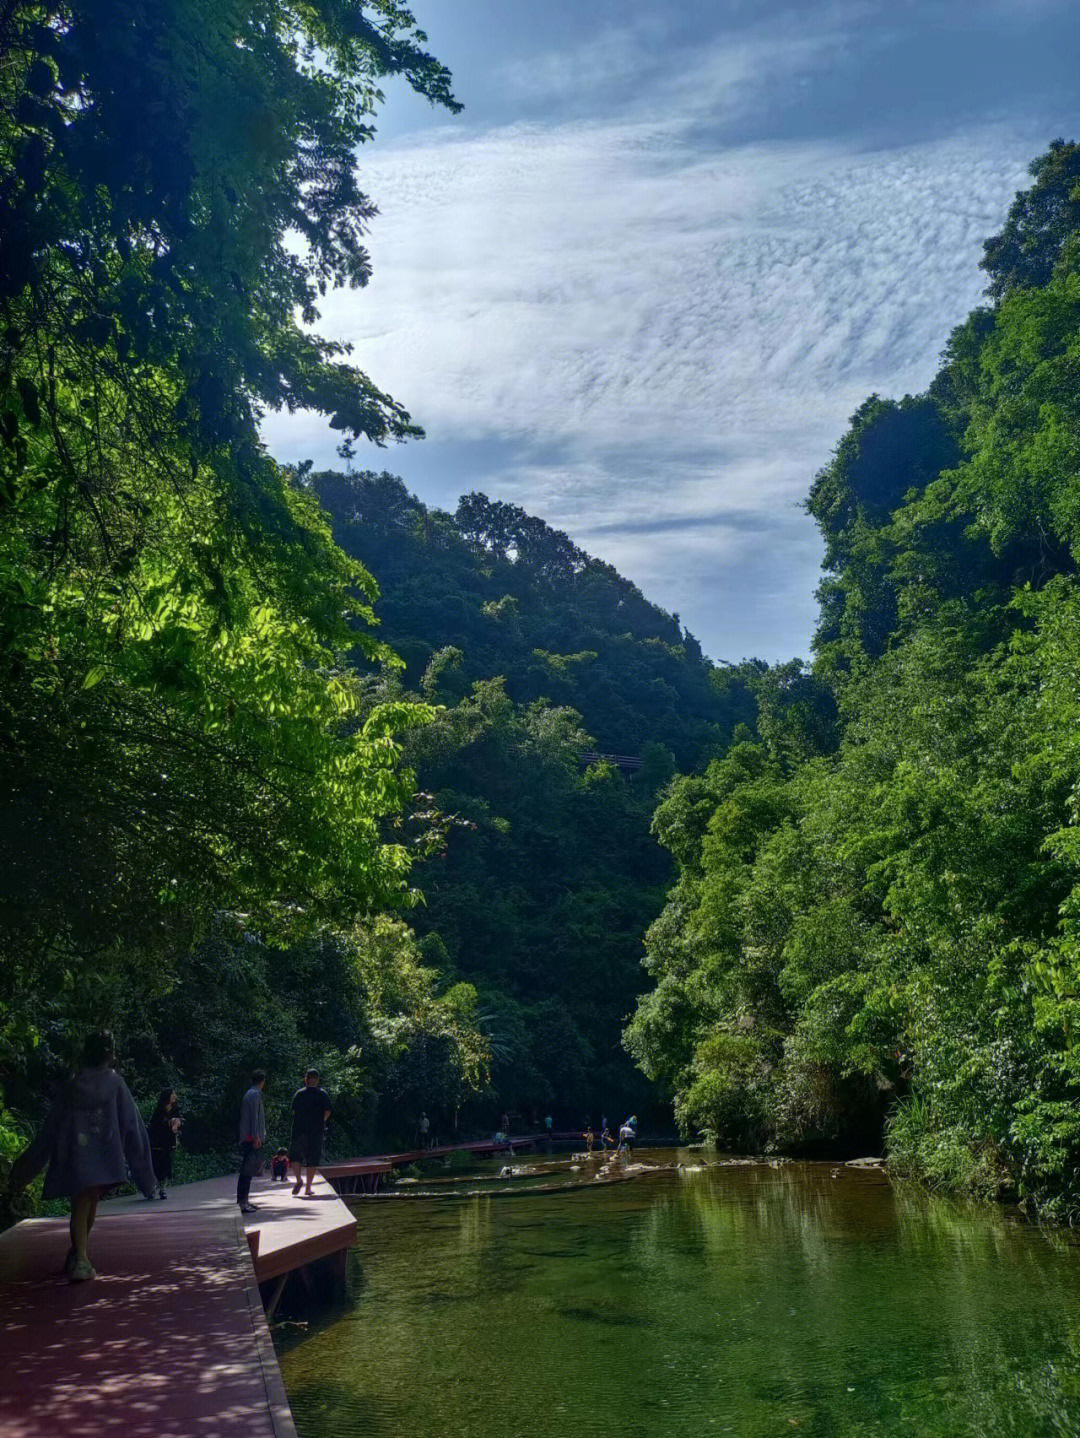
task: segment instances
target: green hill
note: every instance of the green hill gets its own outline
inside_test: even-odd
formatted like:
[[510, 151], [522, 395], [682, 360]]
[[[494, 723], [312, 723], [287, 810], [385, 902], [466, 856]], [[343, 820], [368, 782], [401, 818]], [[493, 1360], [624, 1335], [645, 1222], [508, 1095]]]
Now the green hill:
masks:
[[[656, 796], [677, 767], [692, 771], [727, 745], [737, 725], [754, 723], [755, 705], [750, 686], [758, 670], [715, 667], [673, 617], [648, 602], [633, 584], [525, 511], [475, 494], [464, 497], [454, 515], [426, 508], [392, 475], [318, 473], [309, 480], [332, 519], [335, 540], [378, 578], [380, 633], [407, 665], [389, 688], [442, 706], [434, 723], [411, 738], [408, 753], [437, 809], [456, 816], [442, 852], [416, 875], [426, 901], [411, 918], [434, 962], [476, 985], [495, 1059], [493, 1110], [509, 1105], [525, 1118], [552, 1104], [568, 1123], [624, 1103], [655, 1104], [655, 1092], [632, 1067], [621, 1045], [621, 1030], [643, 985], [641, 937], [662, 906], [672, 875], [669, 859], [649, 833]], [[633, 772], [581, 760], [590, 751], [641, 759]], [[388, 681], [372, 678], [383, 698]]]

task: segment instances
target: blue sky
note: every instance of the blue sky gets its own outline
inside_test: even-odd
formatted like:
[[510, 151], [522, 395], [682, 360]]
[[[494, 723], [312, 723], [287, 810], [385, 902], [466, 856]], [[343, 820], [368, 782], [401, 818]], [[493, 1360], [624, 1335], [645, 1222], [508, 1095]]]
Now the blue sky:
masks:
[[[449, 118], [394, 84], [361, 172], [380, 210], [369, 237], [375, 277], [365, 290], [328, 296], [318, 330], [353, 343], [355, 360], [426, 428], [427, 440], [381, 450], [361, 446], [356, 466], [397, 472], [425, 502], [451, 508], [471, 488], [524, 505], [618, 568], [685, 623], [715, 659], [808, 655], [821, 546], [800, 502], [863, 397], [924, 389], [950, 330], [981, 298], [981, 240], [996, 230], [1029, 162], [1053, 137], [1080, 138], [1080, 11], [1071, 0], [936, 0], [786, 5], [671, 0], [529, 4], [513, 0], [417, 0], [413, 7], [434, 51], [453, 71], [464, 114]], [[313, 415], [269, 416], [264, 435], [276, 456], [334, 464], [336, 437]]]

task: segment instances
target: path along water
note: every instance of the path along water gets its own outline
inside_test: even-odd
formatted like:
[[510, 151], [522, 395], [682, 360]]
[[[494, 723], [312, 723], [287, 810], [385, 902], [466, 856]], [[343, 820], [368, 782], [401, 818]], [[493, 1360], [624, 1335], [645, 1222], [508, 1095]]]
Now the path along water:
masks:
[[[550, 1435], [632, 1438], [730, 1433], [752, 1438], [780, 1435], [961, 1438], [1080, 1433], [1080, 1251], [1069, 1234], [1029, 1226], [1006, 1212], [934, 1198], [913, 1187], [892, 1187], [883, 1176], [824, 1164], [676, 1170], [609, 1188], [533, 1196], [362, 1203], [347, 1303], [304, 1328], [281, 1327], [278, 1354], [301, 1438], [332, 1431], [339, 1438], [407, 1433], [416, 1438], [546, 1438]], [[700, 1154], [638, 1153], [647, 1159], [700, 1163]]]

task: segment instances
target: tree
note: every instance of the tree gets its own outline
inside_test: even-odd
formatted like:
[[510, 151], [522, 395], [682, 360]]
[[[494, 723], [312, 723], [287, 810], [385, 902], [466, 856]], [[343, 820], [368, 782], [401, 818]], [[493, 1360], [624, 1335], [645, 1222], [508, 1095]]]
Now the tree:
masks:
[[1028, 189], [1017, 193], [1000, 233], [986, 241], [980, 267], [989, 273], [987, 292], [998, 303], [1017, 288], [1037, 288], [1047, 283], [1068, 242], [1080, 232], [1080, 144], [1054, 139], [1046, 153], [1033, 160], [1028, 171], [1036, 182]]
[[375, 665], [395, 662], [373, 633], [371, 576], [337, 548], [308, 486], [265, 455], [256, 425], [267, 408], [316, 408], [344, 435], [383, 442], [419, 433], [404, 409], [309, 328], [329, 287], [365, 284], [370, 268], [362, 237], [375, 208], [358, 184], [357, 147], [370, 137], [382, 78], [399, 74], [432, 101], [455, 109], [447, 72], [429, 54], [408, 10], [393, 1], [251, 5], [190, 0], [117, 6], [86, 0], [7, 5], [0, 20], [0, 620], [0, 762], [3, 766], [0, 1026], [16, 1004], [41, 1027], [77, 1010], [85, 1023], [125, 983], [150, 998], [168, 987], [189, 948], [225, 912], [274, 941], [385, 906], [407, 903], [411, 848], [397, 824], [414, 786], [401, 765], [397, 735], [425, 717], [416, 705], [367, 706], [345, 654], [359, 650]]
[[815, 666], [779, 665], [754, 679], [759, 741], [736, 744], [703, 774], [675, 780], [653, 824], [678, 865], [678, 878], [647, 939], [646, 965], [653, 980], [625, 1034], [632, 1055], [672, 1092], [680, 1125], [743, 1146], [849, 1150], [883, 1142], [895, 1167], [945, 1186], [1018, 1196], [1043, 1211], [1073, 1217], [1080, 1209], [1080, 1154], [1076, 915], [1080, 876], [1076, 818], [1080, 760], [1077, 744], [1080, 419], [1075, 379], [1080, 343], [1080, 266], [1074, 147], [1057, 143], [1032, 167], [1037, 183], [1013, 205], [1004, 233], [987, 246], [996, 300], [955, 330], [927, 395], [865, 402], [811, 490], [809, 505], [827, 543]]

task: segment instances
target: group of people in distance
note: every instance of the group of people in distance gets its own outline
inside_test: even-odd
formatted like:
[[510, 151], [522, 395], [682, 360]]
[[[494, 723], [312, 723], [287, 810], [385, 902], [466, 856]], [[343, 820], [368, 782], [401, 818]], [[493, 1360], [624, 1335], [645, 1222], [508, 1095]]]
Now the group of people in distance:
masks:
[[[292, 1099], [292, 1130], [288, 1150], [280, 1149], [271, 1156], [271, 1179], [287, 1180], [290, 1163], [294, 1171], [293, 1196], [313, 1197], [313, 1181], [322, 1157], [325, 1127], [332, 1111], [329, 1097], [321, 1085], [319, 1070], [310, 1068], [305, 1075], [304, 1084]], [[266, 1132], [263, 1092], [267, 1077], [264, 1070], [252, 1072], [250, 1086], [242, 1099], [239, 1130], [241, 1161], [237, 1187], [237, 1202], [243, 1214], [257, 1212], [257, 1206], [250, 1202], [251, 1180], [262, 1171]]]
[[[11, 1193], [21, 1192], [46, 1165], [43, 1198], [71, 1200], [70, 1249], [63, 1268], [71, 1282], [84, 1282], [97, 1276], [88, 1256], [88, 1241], [102, 1196], [132, 1180], [147, 1199], [165, 1199], [182, 1122], [173, 1088], [162, 1089], [148, 1127], [117, 1069], [113, 1035], [101, 1030], [87, 1037], [77, 1071], [61, 1086], [36, 1138], [12, 1165], [8, 1182]], [[292, 1132], [287, 1157], [295, 1172], [294, 1194], [311, 1197], [316, 1168], [321, 1163], [324, 1129], [332, 1108], [317, 1071], [311, 1068], [292, 1102]], [[243, 1213], [256, 1211], [249, 1199], [252, 1178], [260, 1171], [266, 1128], [262, 1094], [267, 1074], [257, 1070], [241, 1105], [241, 1164], [236, 1197]]]
[[[609, 1128], [608, 1117], [603, 1115], [601, 1122], [600, 1144], [605, 1155], [612, 1149], [617, 1155], [622, 1154], [631, 1159], [636, 1141], [638, 1121], [636, 1115], [631, 1115], [619, 1128], [618, 1143], [613, 1137]], [[591, 1126], [587, 1123], [583, 1136], [589, 1156], [595, 1152], [596, 1136]]]

